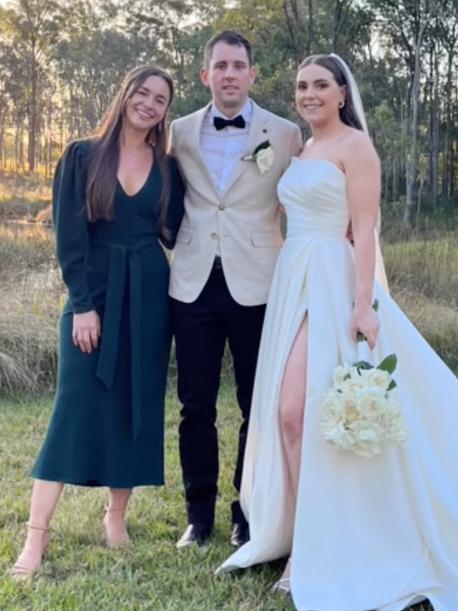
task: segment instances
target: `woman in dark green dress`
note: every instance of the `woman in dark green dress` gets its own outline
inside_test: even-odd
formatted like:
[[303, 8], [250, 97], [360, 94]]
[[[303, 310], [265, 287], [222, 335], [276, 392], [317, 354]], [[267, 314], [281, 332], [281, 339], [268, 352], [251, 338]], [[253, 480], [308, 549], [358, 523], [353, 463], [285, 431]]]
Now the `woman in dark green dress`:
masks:
[[58, 259], [70, 294], [61, 319], [57, 390], [54, 411], [44, 444], [33, 468], [34, 483], [26, 544], [11, 573], [18, 580], [36, 572], [49, 541], [48, 528], [64, 483], [110, 487], [110, 496], [103, 521], [108, 545], [115, 547], [130, 542], [123, 519], [131, 491], [137, 485], [163, 485], [163, 409], [171, 336], [169, 324], [168, 286], [169, 265], [159, 241], [171, 248], [183, 213], [183, 187], [174, 161], [167, 157], [165, 119], [173, 96], [173, 85], [169, 75], [154, 67], [139, 67], [129, 73], [106, 114], [96, 135], [87, 140], [74, 142], [67, 148], [57, 167], [53, 188], [53, 210]]

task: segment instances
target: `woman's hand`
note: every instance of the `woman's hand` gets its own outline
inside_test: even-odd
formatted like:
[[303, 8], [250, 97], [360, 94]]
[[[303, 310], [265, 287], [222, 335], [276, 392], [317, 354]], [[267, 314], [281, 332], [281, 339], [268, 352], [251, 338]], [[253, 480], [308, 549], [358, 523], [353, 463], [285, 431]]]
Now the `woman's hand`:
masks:
[[375, 347], [379, 331], [380, 325], [378, 317], [373, 306], [369, 303], [363, 305], [356, 303], [353, 310], [351, 329], [352, 336], [355, 341], [357, 341], [358, 332], [364, 336], [371, 350]]
[[99, 314], [94, 310], [80, 314], [74, 314], [73, 319], [73, 326], [72, 337], [74, 345], [80, 348], [81, 351], [85, 353], [91, 353], [93, 349], [97, 348], [101, 334], [100, 321]]

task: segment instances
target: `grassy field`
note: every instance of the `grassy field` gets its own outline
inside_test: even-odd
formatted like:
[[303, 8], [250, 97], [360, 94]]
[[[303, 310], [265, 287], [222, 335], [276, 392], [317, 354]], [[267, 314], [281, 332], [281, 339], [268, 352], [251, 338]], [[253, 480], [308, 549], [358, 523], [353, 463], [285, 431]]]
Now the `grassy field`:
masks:
[[383, 247], [384, 257], [392, 295], [399, 305], [452, 370], [458, 374], [458, 232], [448, 231], [433, 239], [424, 238], [394, 243], [385, 243]]
[[68, 487], [60, 503], [53, 525], [50, 556], [31, 585], [16, 585], [5, 575], [20, 549], [27, 517], [31, 481], [27, 475], [43, 437], [50, 412], [51, 400], [31, 398], [0, 400], [0, 428], [2, 435], [0, 450], [0, 479], [3, 498], [0, 507], [0, 609], [4, 611], [42, 610], [51, 611], [128, 611], [148, 609], [156, 611], [226, 611], [285, 610], [293, 608], [286, 597], [269, 594], [269, 588], [282, 571], [282, 562], [236, 574], [213, 577], [214, 569], [232, 552], [229, 543], [232, 466], [235, 459], [235, 440], [239, 417], [232, 389], [225, 386], [219, 406], [219, 423], [222, 473], [215, 534], [211, 544], [201, 549], [175, 550], [175, 544], [186, 524], [177, 449], [177, 425], [179, 408], [172, 391], [168, 395], [166, 433], [166, 464], [167, 484], [164, 488], [140, 488], [133, 497], [129, 514], [129, 529], [135, 545], [127, 551], [113, 551], [105, 548], [101, 518], [107, 491]]
[[[134, 544], [130, 550], [112, 551], [105, 547], [101, 519], [106, 491], [70, 486], [66, 488], [52, 525], [52, 540], [49, 556], [32, 583], [18, 585], [8, 580], [7, 571], [14, 561], [23, 541], [27, 517], [31, 482], [27, 475], [43, 437], [51, 409], [51, 398], [0, 399], [0, 428], [2, 435], [0, 450], [0, 483], [3, 497], [0, 506], [0, 610], [7, 611], [290, 611], [294, 608], [288, 597], [269, 592], [272, 583], [280, 576], [284, 563], [280, 561], [244, 571], [215, 577], [213, 571], [232, 552], [229, 543], [232, 466], [235, 459], [235, 441], [239, 418], [232, 387], [225, 385], [219, 401], [219, 422], [221, 457], [220, 496], [217, 506], [216, 530], [211, 544], [201, 548], [176, 551], [175, 544], [186, 524], [177, 448], [177, 430], [179, 407], [172, 391], [168, 394], [166, 428], [166, 487], [138, 489], [132, 499], [128, 518], [129, 528]], [[431, 609], [424, 604], [423, 611]]]

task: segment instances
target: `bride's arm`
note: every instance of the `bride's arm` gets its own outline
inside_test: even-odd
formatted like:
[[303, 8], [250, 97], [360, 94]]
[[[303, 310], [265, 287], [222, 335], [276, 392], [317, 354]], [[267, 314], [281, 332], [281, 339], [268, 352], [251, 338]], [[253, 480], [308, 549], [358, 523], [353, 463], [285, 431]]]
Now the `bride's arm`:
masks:
[[347, 181], [347, 191], [354, 244], [356, 276], [355, 301], [352, 320], [352, 335], [355, 340], [358, 330], [366, 337], [371, 348], [375, 346], [379, 329], [379, 323], [378, 318], [372, 306], [373, 300], [373, 290], [375, 267], [375, 230], [380, 200], [381, 180], [380, 162], [369, 137], [362, 133], [356, 133], [352, 139], [344, 164]]

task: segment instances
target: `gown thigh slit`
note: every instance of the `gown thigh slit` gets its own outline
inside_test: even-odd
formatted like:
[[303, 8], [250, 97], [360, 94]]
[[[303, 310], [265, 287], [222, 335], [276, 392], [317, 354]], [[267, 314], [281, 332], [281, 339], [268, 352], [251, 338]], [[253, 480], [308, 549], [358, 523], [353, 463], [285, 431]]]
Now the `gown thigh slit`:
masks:
[[284, 458], [287, 464], [289, 480], [294, 500], [297, 496], [297, 489], [300, 472], [300, 456], [302, 448], [304, 417], [306, 407], [307, 375], [308, 317], [306, 312], [295, 337], [285, 364], [285, 368], [282, 374], [278, 406], [278, 414], [282, 436], [282, 446]]
[[[458, 381], [382, 287], [374, 282], [374, 297], [379, 303], [380, 334], [372, 355], [374, 364], [393, 352], [399, 358], [394, 377], [409, 437], [403, 445], [385, 447], [380, 455], [368, 459], [336, 448], [324, 440], [320, 427], [324, 397], [330, 388], [335, 366], [357, 362], [357, 346], [351, 336], [351, 322], [355, 290], [355, 265], [353, 249], [346, 236], [349, 219], [346, 178], [340, 169], [328, 161], [295, 158], [279, 183], [278, 194], [287, 214], [287, 237], [278, 258], [268, 301], [256, 375], [241, 490], [241, 504], [250, 524], [250, 541], [229, 557], [217, 571], [241, 568], [291, 555], [291, 588], [294, 605], [300, 611], [401, 611], [413, 601], [428, 597], [436, 611], [458, 610], [458, 454]], [[307, 382], [297, 504], [292, 496], [282, 448], [277, 415], [280, 384], [286, 360], [306, 311], [308, 319]]]

